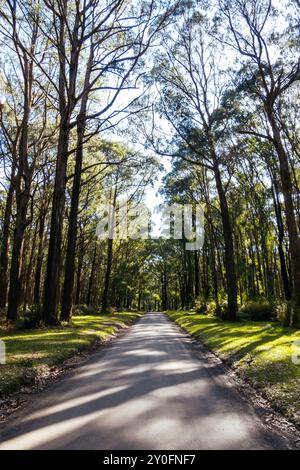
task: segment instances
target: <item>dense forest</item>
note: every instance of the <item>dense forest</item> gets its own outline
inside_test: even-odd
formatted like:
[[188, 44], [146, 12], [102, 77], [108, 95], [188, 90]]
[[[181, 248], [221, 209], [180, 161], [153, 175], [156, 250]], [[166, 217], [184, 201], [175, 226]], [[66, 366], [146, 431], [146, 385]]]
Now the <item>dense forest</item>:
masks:
[[[285, 325], [300, 325], [300, 129], [299, 125], [300, 81], [300, 1], [241, 0], [185, 1], [144, 0], [140, 1], [110, 0], [0, 0], [0, 169], [1, 183], [0, 202], [1, 236], [0, 259], [0, 314], [12, 323], [27, 315], [38, 319], [39, 324], [54, 325], [68, 321], [78, 311], [170, 310], [194, 308], [232, 321], [246, 313], [258, 320], [276, 317]], [[204, 210], [205, 239], [202, 250], [186, 251], [184, 239], [98, 239], [96, 230], [99, 217], [98, 206], [108, 201], [113, 205], [124, 195], [133, 205], [143, 200], [160, 175], [164, 175], [158, 189], [167, 204], [201, 204]], [[171, 162], [168, 172], [162, 168], [166, 161]]]

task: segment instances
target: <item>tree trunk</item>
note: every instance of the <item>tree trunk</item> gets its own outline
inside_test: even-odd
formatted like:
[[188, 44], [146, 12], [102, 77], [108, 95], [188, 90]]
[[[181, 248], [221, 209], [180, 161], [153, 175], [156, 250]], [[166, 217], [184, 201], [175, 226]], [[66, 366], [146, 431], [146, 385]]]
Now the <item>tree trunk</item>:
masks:
[[65, 45], [65, 32], [66, 28], [65, 19], [68, 13], [68, 4], [67, 0], [63, 0], [61, 5], [62, 15], [60, 19], [58, 52], [59, 54], [59, 105], [60, 121], [55, 180], [52, 207], [49, 244], [45, 284], [44, 289], [44, 301], [43, 312], [45, 323], [51, 325], [55, 325], [59, 324], [57, 313], [60, 291], [59, 278], [61, 258], [61, 252], [62, 234], [65, 204], [65, 196], [70, 126], [71, 115], [74, 108], [74, 101], [78, 61], [78, 55], [76, 54], [78, 27], [78, 15], [76, 15], [76, 20], [74, 26], [73, 42], [69, 67], [69, 84], [67, 78], [66, 67], [67, 63]]
[[30, 191], [32, 176], [31, 171], [26, 171], [23, 166], [25, 155], [27, 159], [27, 130], [26, 128], [24, 140], [21, 140], [20, 147], [20, 159], [17, 178], [16, 191], [16, 202], [17, 210], [13, 241], [10, 276], [10, 283], [8, 297], [8, 302], [7, 319], [13, 321], [17, 319], [18, 315], [18, 308], [20, 303], [22, 286], [21, 285], [22, 255], [23, 250], [24, 234], [29, 222], [27, 219], [27, 211], [30, 198]]
[[46, 218], [46, 214], [48, 205], [43, 202], [41, 210], [39, 226], [39, 237], [38, 252], [37, 256], [35, 276], [34, 289], [34, 303], [38, 305], [40, 304], [41, 298], [40, 290], [41, 284], [41, 280], [42, 266], [44, 254], [43, 255], [44, 245], [44, 234]]
[[94, 275], [96, 263], [97, 248], [97, 244], [95, 242], [95, 246], [93, 256], [92, 264], [89, 282], [87, 300], [87, 305], [90, 306], [91, 306], [92, 302], [92, 295], [94, 279]]
[[194, 289], [195, 297], [198, 298], [200, 294], [200, 290], [199, 273], [199, 266], [198, 255], [198, 251], [195, 250], [194, 253]]
[[283, 287], [285, 298], [287, 300], [291, 300], [292, 296], [290, 284], [284, 251], [283, 245], [284, 237], [284, 229], [279, 198], [278, 197], [278, 190], [276, 182], [273, 182], [272, 191], [273, 199], [276, 217], [278, 232], [278, 250], [280, 262], [280, 270]]
[[78, 138], [77, 143], [75, 173], [73, 183], [70, 214], [67, 241], [67, 246], [65, 268], [65, 275], [63, 291], [61, 317], [61, 321], [69, 321], [72, 313], [72, 306], [74, 285], [75, 269], [75, 260], [77, 236], [78, 215], [78, 211], [81, 182], [81, 176], [83, 157], [83, 149], [84, 125], [78, 123], [77, 130], [77, 134]]
[[32, 241], [30, 254], [28, 266], [25, 273], [25, 277], [24, 298], [24, 308], [26, 308], [31, 302], [32, 304], [32, 274], [34, 262], [36, 246], [37, 237], [38, 233], [38, 225], [36, 225]]
[[18, 316], [18, 311], [21, 294], [21, 282], [22, 256], [24, 236], [25, 227], [24, 222], [24, 218], [25, 214], [24, 211], [27, 206], [23, 204], [22, 212], [20, 208], [17, 214], [16, 226], [14, 231], [10, 275], [10, 284], [8, 296], [8, 301], [7, 320], [13, 321], [17, 320]]
[[107, 259], [106, 270], [105, 274], [104, 287], [101, 305], [102, 303], [102, 310], [104, 313], [107, 312], [108, 306], [108, 298], [110, 281], [110, 277], [112, 265], [113, 253], [113, 240], [109, 238], [107, 242]]
[[300, 242], [296, 220], [293, 201], [293, 186], [290, 171], [288, 158], [281, 139], [280, 130], [278, 127], [274, 113], [270, 107], [266, 105], [266, 109], [269, 122], [272, 128], [274, 145], [279, 159], [279, 163], [282, 191], [283, 191], [287, 228], [288, 232], [291, 256], [291, 262], [293, 277], [293, 298], [297, 306], [300, 306]]
[[[102, 306], [102, 312], [106, 312], [109, 305], [108, 304], [109, 292], [110, 280], [111, 272], [113, 257], [113, 239], [109, 238], [108, 237], [107, 254], [107, 260], [105, 278], [104, 283], [104, 287], [101, 304]], [[113, 207], [117, 206], [116, 205], [118, 186], [118, 174], [117, 174], [115, 187], [112, 202]]]
[[18, 315], [18, 307], [20, 302], [21, 290], [21, 278], [20, 278], [22, 263], [22, 254], [25, 228], [30, 224], [27, 220], [27, 211], [29, 202], [31, 197], [30, 193], [31, 189], [32, 177], [34, 169], [29, 163], [28, 156], [28, 128], [31, 110], [32, 100], [33, 70], [33, 61], [24, 56], [23, 61], [24, 94], [23, 113], [18, 151], [18, 156], [17, 173], [15, 181], [16, 201], [16, 218], [13, 242], [10, 277], [10, 284], [8, 296], [8, 301], [7, 320], [16, 320]]
[[90, 78], [92, 67], [94, 48], [93, 43], [90, 48], [90, 53], [84, 83], [84, 89], [85, 93], [83, 95], [79, 114], [77, 118], [77, 137], [76, 160], [72, 191], [70, 215], [67, 240], [67, 245], [65, 269], [65, 274], [63, 291], [61, 317], [62, 321], [69, 321], [72, 313], [72, 307], [74, 286], [75, 270], [75, 260], [77, 236], [78, 212], [81, 184], [81, 178], [83, 159], [83, 145], [86, 123], [86, 115], [89, 92]]
[[15, 167], [13, 163], [11, 174], [11, 179], [8, 192], [6, 201], [4, 217], [2, 235], [1, 245], [0, 260], [0, 308], [5, 308], [6, 306], [8, 286], [8, 270], [9, 248], [9, 243], [10, 225], [12, 208], [14, 191], [14, 179]]
[[59, 323], [57, 315], [57, 310], [59, 299], [59, 276], [61, 255], [62, 230], [64, 217], [65, 199], [66, 178], [68, 151], [69, 129], [69, 122], [68, 121], [62, 121], [60, 131], [56, 169], [55, 184], [53, 198], [50, 230], [50, 234], [46, 276], [44, 294], [44, 305], [43, 309], [45, 323], [51, 325], [56, 325]]
[[220, 172], [218, 164], [214, 164], [214, 171], [216, 183], [220, 204], [224, 238], [225, 254], [225, 262], [226, 278], [228, 302], [228, 320], [232, 321], [236, 320], [237, 306], [237, 285], [234, 258], [234, 252], [232, 230], [229, 213], [225, 192], [222, 184]]
[[80, 247], [79, 249], [78, 258], [77, 275], [77, 279], [76, 292], [75, 301], [76, 305], [80, 304], [81, 286], [81, 278], [83, 263], [83, 255], [80, 251]]

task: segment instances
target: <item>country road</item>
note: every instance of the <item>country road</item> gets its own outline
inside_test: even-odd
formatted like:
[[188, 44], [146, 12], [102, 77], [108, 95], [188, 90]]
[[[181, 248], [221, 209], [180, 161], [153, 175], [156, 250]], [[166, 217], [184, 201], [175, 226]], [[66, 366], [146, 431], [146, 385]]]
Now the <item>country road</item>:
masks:
[[83, 364], [62, 379], [34, 397], [15, 418], [8, 423], [0, 435], [0, 449], [120, 449], [124, 450], [153, 449], [269, 449], [284, 448], [283, 441], [267, 429], [254, 410], [230, 383], [218, 365], [207, 363], [200, 356], [192, 342], [164, 314], [149, 313], [144, 316], [123, 335], [114, 341], [107, 347], [95, 353]]

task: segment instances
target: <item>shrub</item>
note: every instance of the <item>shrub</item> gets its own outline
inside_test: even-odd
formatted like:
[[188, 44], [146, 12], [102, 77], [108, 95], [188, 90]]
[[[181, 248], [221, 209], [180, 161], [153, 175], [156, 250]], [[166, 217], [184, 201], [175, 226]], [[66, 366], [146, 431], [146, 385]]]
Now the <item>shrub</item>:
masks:
[[197, 301], [195, 307], [195, 312], [199, 314], [203, 314], [206, 315], [207, 313], [207, 303], [204, 301]]
[[37, 304], [33, 304], [35, 305], [30, 306], [26, 312], [21, 320], [20, 327], [22, 329], [33, 329], [41, 327], [43, 323], [42, 306]]
[[227, 302], [226, 301], [222, 301], [217, 305], [216, 301], [212, 300], [205, 305], [206, 309], [206, 313], [210, 316], [217, 316], [217, 317], [222, 319], [226, 319], [228, 308]]
[[290, 325], [291, 317], [291, 310], [289, 302], [283, 301], [282, 302], [278, 302], [275, 307], [276, 317], [278, 321], [283, 325], [281, 326], [288, 326]]
[[215, 301], [212, 301], [208, 302], [206, 306], [207, 312], [208, 315], [211, 316], [215, 316], [216, 314], [216, 303]]
[[115, 313], [116, 309], [113, 307], [107, 307], [106, 311], [104, 312], [101, 313], [111, 314]]
[[243, 319], [248, 319], [252, 321], [268, 321], [272, 320], [276, 318], [276, 314], [274, 304], [266, 299], [260, 299], [258, 300], [253, 300], [249, 301], [240, 309], [239, 313], [239, 317]]
[[215, 315], [219, 318], [226, 320], [228, 316], [228, 304], [225, 300], [218, 305], [216, 305], [215, 311]]
[[276, 317], [280, 323], [284, 326], [294, 326], [299, 327], [300, 325], [300, 308], [295, 305], [293, 301], [281, 301], [283, 302], [278, 302], [275, 307]]
[[86, 304], [82, 304], [75, 306], [73, 310], [73, 315], [78, 315], [76, 316], [85, 315], [93, 315], [96, 313], [94, 307], [85, 305]]

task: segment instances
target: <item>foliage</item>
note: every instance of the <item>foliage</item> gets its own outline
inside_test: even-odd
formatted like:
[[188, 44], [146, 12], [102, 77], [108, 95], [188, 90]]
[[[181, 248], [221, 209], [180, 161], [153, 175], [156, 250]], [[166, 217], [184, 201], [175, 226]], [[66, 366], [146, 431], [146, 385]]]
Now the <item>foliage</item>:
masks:
[[95, 314], [95, 308], [91, 306], [88, 306], [84, 304], [82, 305], [78, 305], [74, 306], [73, 313], [73, 315], [79, 316], [84, 315], [91, 315]]
[[245, 319], [248, 319], [252, 321], [269, 321], [273, 320], [276, 316], [275, 308], [274, 303], [266, 299], [260, 298], [262, 299], [252, 300], [248, 301], [245, 305], [242, 306], [239, 312], [240, 316]]
[[36, 305], [34, 304], [27, 309], [21, 320], [19, 325], [20, 329], [33, 329], [41, 327], [43, 324], [43, 316], [42, 309], [41, 305]]

